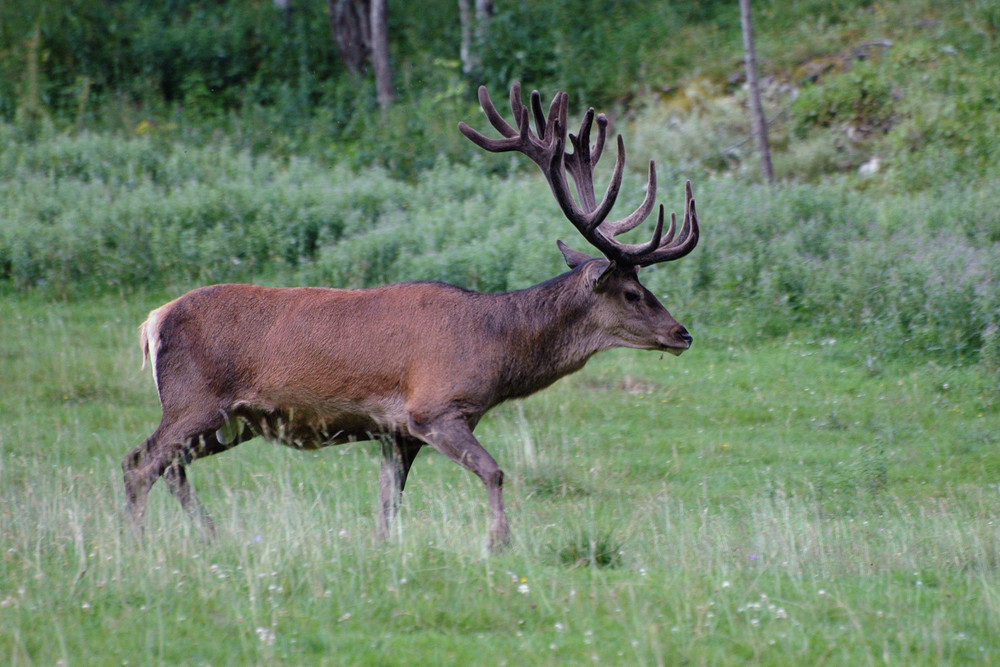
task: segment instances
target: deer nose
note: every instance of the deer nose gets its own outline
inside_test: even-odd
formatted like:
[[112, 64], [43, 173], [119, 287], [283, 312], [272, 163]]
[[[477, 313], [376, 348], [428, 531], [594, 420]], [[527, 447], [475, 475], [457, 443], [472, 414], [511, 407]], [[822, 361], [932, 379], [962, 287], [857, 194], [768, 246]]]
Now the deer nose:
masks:
[[687, 330], [681, 327], [677, 333], [678, 337], [688, 345], [689, 348], [693, 342], [693, 338]]

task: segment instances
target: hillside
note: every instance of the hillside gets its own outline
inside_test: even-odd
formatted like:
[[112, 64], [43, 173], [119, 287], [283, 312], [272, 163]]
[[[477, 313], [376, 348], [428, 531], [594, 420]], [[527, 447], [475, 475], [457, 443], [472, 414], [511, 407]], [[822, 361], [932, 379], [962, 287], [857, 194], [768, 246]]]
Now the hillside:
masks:
[[[676, 164], [714, 171], [738, 170], [752, 159], [743, 100], [742, 50], [736, 2], [696, 3], [694, 8], [647, 0], [630, 0], [612, 5], [591, 0], [532, 3], [496, 3], [480, 72], [466, 76], [459, 67], [460, 24], [455, 2], [390, 3], [389, 27], [397, 105], [383, 117], [377, 112], [370, 77], [359, 79], [346, 72], [333, 48], [325, 5], [299, 2], [285, 15], [271, 1], [236, 2], [105, 3], [82, 0], [51, 0], [27, 11], [7, 4], [0, 14], [0, 118], [35, 131], [40, 127], [164, 133], [171, 140], [200, 142], [221, 132], [237, 144], [259, 151], [306, 154], [356, 165], [383, 164], [404, 175], [431, 165], [439, 154], [466, 162], [469, 150], [454, 134], [454, 119], [468, 116], [478, 83], [503, 91], [514, 78], [543, 91], [566, 89], [577, 104], [594, 104], [633, 121], [628, 126]], [[1000, 9], [992, 2], [947, 3], [913, 0], [879, 3], [843, 0], [838, 2], [753, 2], [760, 67], [766, 86], [777, 169], [781, 179], [813, 179], [828, 173], [853, 170], [865, 163], [889, 172], [895, 188], [920, 189], [946, 178], [971, 178], [991, 172], [997, 159]]]

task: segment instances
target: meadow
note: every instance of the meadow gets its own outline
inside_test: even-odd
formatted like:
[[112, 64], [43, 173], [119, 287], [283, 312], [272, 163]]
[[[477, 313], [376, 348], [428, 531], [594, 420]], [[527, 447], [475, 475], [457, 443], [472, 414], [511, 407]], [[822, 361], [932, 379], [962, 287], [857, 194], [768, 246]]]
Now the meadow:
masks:
[[393, 539], [381, 544], [373, 539], [378, 450], [369, 442], [303, 454], [256, 440], [192, 466], [192, 481], [219, 524], [219, 539], [206, 544], [160, 485], [152, 493], [147, 541], [137, 542], [123, 524], [119, 459], [155, 427], [159, 411], [148, 370], [140, 371], [134, 324], [167, 295], [144, 293], [71, 302], [22, 296], [4, 296], [0, 370], [0, 655], [7, 664], [175, 664], [259, 663], [372, 664], [745, 664], [992, 663], [1000, 652], [999, 408], [994, 375], [977, 366], [890, 362], [872, 369], [862, 340], [835, 340], [803, 331], [776, 338], [750, 338], [736, 326], [701, 325], [693, 349], [679, 359], [632, 351], [609, 352], [543, 393], [491, 412], [476, 432], [505, 469], [514, 546], [498, 556], [485, 554], [486, 496], [478, 480], [437, 454], [424, 452], [416, 462]]

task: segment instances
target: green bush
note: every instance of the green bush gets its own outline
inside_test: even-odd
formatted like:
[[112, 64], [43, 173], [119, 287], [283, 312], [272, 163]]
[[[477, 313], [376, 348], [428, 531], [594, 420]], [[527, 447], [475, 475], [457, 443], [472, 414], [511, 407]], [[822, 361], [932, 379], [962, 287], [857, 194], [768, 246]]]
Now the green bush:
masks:
[[555, 238], [570, 231], [551, 219], [557, 208], [545, 200], [544, 184], [516, 179], [498, 179], [468, 168], [438, 165], [416, 184], [404, 187], [396, 204], [381, 212], [377, 219], [346, 232], [342, 242], [324, 247], [313, 264], [303, 267], [301, 278], [306, 282], [359, 287], [408, 280], [440, 280], [483, 291], [499, 291], [524, 287], [554, 275], [561, 265], [561, 257], [555, 247]]
[[918, 352], [957, 362], [975, 360], [1000, 321], [1000, 249], [992, 239], [996, 214], [988, 211], [997, 198], [972, 187], [961, 190], [944, 189], [919, 195], [881, 195], [872, 203], [872, 194], [852, 191], [847, 180], [819, 185], [786, 186], [776, 191], [760, 186], [738, 186], [727, 178], [700, 183], [697, 188], [703, 222], [703, 241], [691, 257], [649, 272], [644, 281], [658, 293], [666, 294], [674, 314], [704, 323], [739, 322], [762, 335], [781, 336], [805, 325], [824, 337], [863, 334], [870, 343], [870, 353], [877, 358]]
[[[190, 104], [203, 113], [213, 113], [250, 102], [269, 103], [287, 82], [304, 95], [299, 102], [307, 106], [316, 102], [316, 84], [341, 72], [333, 51], [324, 3], [295, 3], [292, 12], [284, 13], [269, 0], [252, 0], [248, 3], [146, 0], [139, 2], [105, 2], [101, 0], [50, 0], [17, 6], [5, 4], [0, 11], [0, 40], [10, 50], [4, 65], [0, 65], [0, 118], [12, 119], [22, 67], [34, 56], [40, 60], [39, 82], [46, 105], [54, 111], [74, 113], [79, 109], [77, 96], [81, 79], [89, 82], [94, 98], [112, 99], [119, 93], [147, 103], [157, 100]], [[34, 45], [28, 37], [36, 28], [40, 41]], [[247, 91], [257, 91], [255, 98], [247, 100]]]
[[795, 102], [792, 109], [798, 135], [803, 136], [813, 127], [829, 127], [835, 124], [849, 126], [864, 134], [887, 132], [892, 127], [895, 107], [892, 92], [892, 85], [883, 68], [869, 62], [860, 62], [844, 73], [826, 78], [819, 84], [806, 85]]
[[[484, 291], [518, 289], [549, 278], [565, 268], [553, 242], [558, 238], [587, 251], [571, 226], [562, 219], [542, 178], [536, 175], [497, 176], [477, 164], [470, 167], [439, 162], [411, 182], [395, 179], [384, 169], [329, 168], [313, 160], [256, 156], [223, 142], [195, 148], [147, 136], [128, 139], [96, 134], [53, 135], [30, 141], [8, 126], [0, 126], [0, 195], [6, 204], [0, 216], [0, 283], [14, 289], [41, 289], [65, 295], [234, 280], [259, 280], [357, 287], [414, 279], [441, 280]], [[958, 362], [973, 361], [995, 341], [1000, 319], [1000, 190], [994, 181], [957, 187], [949, 184], [921, 194], [857, 191], [849, 177], [817, 184], [788, 184], [778, 190], [715, 176], [695, 182], [704, 237], [698, 249], [684, 260], [643, 272], [644, 280], [679, 318], [696, 329], [736, 322], [764, 336], [780, 336], [805, 326], [825, 337], [864, 334], [875, 357], [918, 353]], [[660, 200], [674, 210], [680, 205], [680, 182], [661, 176]], [[641, 178], [629, 173], [620, 200], [622, 210], [639, 203]]]

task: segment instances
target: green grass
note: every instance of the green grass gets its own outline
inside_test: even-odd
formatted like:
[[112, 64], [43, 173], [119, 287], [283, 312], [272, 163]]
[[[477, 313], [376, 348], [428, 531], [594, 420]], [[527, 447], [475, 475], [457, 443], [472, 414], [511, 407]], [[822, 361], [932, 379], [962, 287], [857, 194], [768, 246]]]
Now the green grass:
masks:
[[586, 369], [525, 402], [499, 407], [476, 432], [508, 473], [507, 496], [514, 546], [499, 556], [485, 556], [486, 502], [479, 480], [434, 453], [423, 453], [415, 464], [394, 539], [382, 545], [373, 539], [378, 453], [367, 443], [303, 454], [257, 441], [191, 466], [192, 481], [219, 524], [219, 540], [205, 544], [161, 485], [152, 492], [146, 542], [130, 539], [121, 516], [120, 458], [153, 429], [159, 417], [152, 381], [140, 368], [134, 325], [167, 295], [141, 295], [127, 302], [111, 296], [73, 304], [11, 295], [0, 301], [0, 657], [9, 664], [232, 663], [409, 664], [646, 664], [991, 663], [1000, 656], [1000, 517], [997, 378], [978, 367], [955, 368], [919, 362], [871, 367], [862, 341], [836, 341], [802, 332], [782, 339], [747, 339], [738, 329], [700, 327], [693, 350], [679, 359], [622, 350], [597, 357]]

